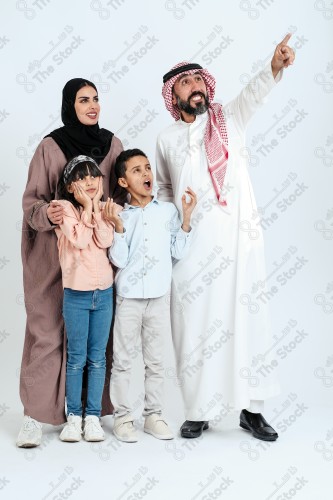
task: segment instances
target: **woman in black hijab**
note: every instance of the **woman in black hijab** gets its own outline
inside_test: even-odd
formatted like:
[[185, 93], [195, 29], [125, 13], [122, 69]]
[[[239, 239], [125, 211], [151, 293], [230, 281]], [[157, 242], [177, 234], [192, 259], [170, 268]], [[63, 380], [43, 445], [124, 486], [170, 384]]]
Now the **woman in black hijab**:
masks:
[[[51, 132], [47, 137], [52, 137], [64, 153], [68, 160], [79, 155], [85, 155], [93, 158], [99, 165], [103, 160], [110, 149], [113, 133], [108, 130], [99, 128], [98, 119], [91, 119], [92, 124], [88, 125], [81, 122], [78, 117], [75, 108], [78, 92], [85, 87], [91, 87], [92, 95], [92, 103], [96, 105], [99, 109], [97, 89], [92, 82], [80, 78], [76, 78], [68, 81], [63, 90], [63, 95], [61, 116], [64, 126]], [[88, 88], [88, 92], [83, 92], [82, 100], [90, 90]]]
[[[54, 229], [62, 220], [62, 209], [51, 201], [57, 197], [57, 185], [65, 165], [72, 157], [82, 154], [92, 157], [96, 160], [103, 175], [104, 197], [112, 197], [119, 205], [124, 203], [124, 193], [118, 185], [113, 169], [115, 160], [123, 148], [119, 139], [106, 129], [101, 129], [98, 124], [99, 112], [98, 93], [95, 85], [86, 79], [76, 78], [68, 81], [63, 90], [62, 113], [63, 127], [55, 130], [43, 139], [37, 148], [30, 164], [27, 183], [23, 198], [22, 259], [25, 300], [27, 319], [20, 377], [20, 394], [24, 409], [24, 419], [17, 441], [18, 447], [31, 447], [40, 445], [42, 434], [42, 422], [57, 425], [65, 423], [65, 391], [66, 347], [63, 340], [62, 297], [63, 293], [56, 237]], [[111, 342], [107, 351], [107, 372], [102, 403], [102, 415], [112, 414], [112, 409], [109, 394], [109, 380], [111, 365]]]

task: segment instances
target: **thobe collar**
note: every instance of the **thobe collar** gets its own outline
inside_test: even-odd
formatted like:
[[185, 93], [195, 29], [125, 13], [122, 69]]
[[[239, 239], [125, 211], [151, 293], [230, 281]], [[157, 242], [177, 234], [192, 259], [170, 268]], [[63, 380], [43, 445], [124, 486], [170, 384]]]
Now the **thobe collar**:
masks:
[[198, 126], [204, 122], [205, 123], [207, 122], [208, 116], [208, 111], [205, 112], [205, 113], [198, 115], [196, 115], [195, 120], [192, 122], [186, 122], [180, 119], [176, 123], [181, 124], [179, 125], [185, 127], [194, 126], [192, 127]]

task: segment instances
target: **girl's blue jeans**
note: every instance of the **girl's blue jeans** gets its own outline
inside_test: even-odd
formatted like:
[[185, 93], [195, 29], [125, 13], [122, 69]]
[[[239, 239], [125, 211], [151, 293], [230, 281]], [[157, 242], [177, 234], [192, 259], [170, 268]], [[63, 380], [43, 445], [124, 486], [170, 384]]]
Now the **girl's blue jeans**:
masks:
[[87, 364], [88, 380], [87, 401], [85, 415], [91, 415], [100, 416], [102, 395], [105, 381], [105, 369], [106, 365], [105, 356], [106, 346], [108, 341], [113, 312], [113, 288], [111, 287], [105, 290], [80, 291], [64, 288], [63, 313], [67, 337], [66, 393], [67, 407], [67, 414], [71, 413], [82, 417], [82, 403], [81, 399], [82, 389], [83, 369]]

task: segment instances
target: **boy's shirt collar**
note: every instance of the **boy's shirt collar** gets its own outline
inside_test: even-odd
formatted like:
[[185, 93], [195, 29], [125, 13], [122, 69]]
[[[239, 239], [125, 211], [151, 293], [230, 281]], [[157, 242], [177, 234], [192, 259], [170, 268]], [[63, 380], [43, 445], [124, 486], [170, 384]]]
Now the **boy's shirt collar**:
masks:
[[[131, 209], [135, 209], [142, 208], [141, 206], [135, 206], [128, 203], [125, 203], [124, 206], [123, 211], [129, 210]], [[145, 208], [152, 204], [153, 203], [159, 204], [159, 202], [155, 196], [153, 196], [153, 198], [144, 208]]]

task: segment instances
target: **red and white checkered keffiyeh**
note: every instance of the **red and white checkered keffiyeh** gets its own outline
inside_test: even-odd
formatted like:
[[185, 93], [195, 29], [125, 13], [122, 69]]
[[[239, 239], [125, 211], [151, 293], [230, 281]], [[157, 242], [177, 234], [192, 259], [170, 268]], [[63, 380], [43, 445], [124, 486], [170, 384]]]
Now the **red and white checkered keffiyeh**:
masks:
[[[215, 93], [215, 78], [205, 69], [190, 69], [176, 75], [167, 80], [162, 89], [162, 95], [164, 99], [166, 107], [176, 121], [181, 119], [180, 111], [177, 106], [172, 103], [172, 92], [174, 84], [183, 74], [187, 74], [191, 75], [197, 73], [201, 75], [205, 83], [210, 104], [208, 109], [209, 117], [206, 128], [204, 137], [204, 141], [208, 164], [209, 171], [211, 176], [215, 192], [219, 202], [223, 207], [227, 204], [225, 198], [222, 193], [224, 180], [226, 174], [228, 155], [228, 138], [225, 120], [221, 104], [217, 103], [212, 103]], [[187, 62], [181, 62], [174, 66], [171, 70], [191, 64]]]

